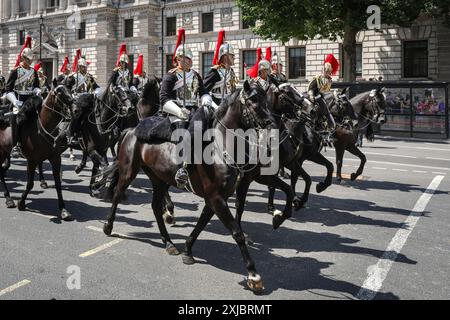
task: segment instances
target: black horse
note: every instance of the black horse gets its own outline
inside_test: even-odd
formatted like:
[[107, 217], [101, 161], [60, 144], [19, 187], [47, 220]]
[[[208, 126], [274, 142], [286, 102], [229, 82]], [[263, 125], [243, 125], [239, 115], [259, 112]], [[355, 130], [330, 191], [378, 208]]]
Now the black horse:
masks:
[[[169, 254], [179, 254], [171, 240], [163, 220], [164, 198], [170, 185], [176, 186], [175, 175], [180, 165], [175, 161], [177, 150], [176, 146], [170, 142], [163, 142], [151, 144], [139, 142], [132, 129], [124, 137], [119, 146], [118, 160], [104, 173], [110, 175], [111, 180], [108, 192], [114, 195], [111, 213], [103, 230], [107, 235], [111, 235], [119, 202], [123, 194], [141, 169], [146, 173], [152, 182], [153, 188], [153, 195], [152, 206], [163, 241]], [[248, 273], [248, 286], [257, 293], [263, 289], [262, 278], [256, 271], [255, 264], [250, 257], [243, 232], [231, 213], [226, 200], [234, 194], [236, 184], [240, 170], [221, 162], [209, 165], [205, 163], [188, 166], [191, 184], [194, 192], [205, 199], [205, 206], [194, 230], [186, 242], [186, 246], [183, 255], [183, 261], [186, 265], [195, 263], [192, 253], [192, 246], [201, 232], [209, 222], [215, 213], [232, 235], [241, 250]], [[257, 85], [244, 82], [244, 88], [238, 90], [224, 101], [216, 114], [216, 120], [213, 127], [220, 132], [225, 142], [232, 134], [231, 130], [257, 128], [275, 128], [276, 125], [268, 107], [268, 100], [273, 101], [273, 93], [270, 89], [268, 94]], [[215, 148], [226, 149], [226, 143], [219, 145], [214, 145]], [[197, 112], [203, 112], [202, 108]]]

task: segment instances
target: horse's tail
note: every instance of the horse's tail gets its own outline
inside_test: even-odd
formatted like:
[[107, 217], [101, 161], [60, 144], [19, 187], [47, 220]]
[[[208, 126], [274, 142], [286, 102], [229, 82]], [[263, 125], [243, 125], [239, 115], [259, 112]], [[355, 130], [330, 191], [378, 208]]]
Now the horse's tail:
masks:
[[370, 142], [374, 142], [375, 138], [375, 134], [374, 132], [373, 125], [374, 124], [370, 123], [367, 128], [366, 131], [366, 135], [365, 133], [366, 139]]

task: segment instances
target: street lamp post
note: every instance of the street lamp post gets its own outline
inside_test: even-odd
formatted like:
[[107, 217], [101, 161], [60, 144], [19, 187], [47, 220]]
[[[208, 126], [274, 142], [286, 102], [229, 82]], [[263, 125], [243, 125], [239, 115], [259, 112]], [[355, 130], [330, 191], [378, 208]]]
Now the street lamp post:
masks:
[[42, 28], [44, 20], [42, 11], [40, 14], [40, 26], [39, 30], [40, 38], [40, 53], [39, 53], [40, 55], [39, 60], [40, 58], [40, 62], [42, 62]]
[[161, 0], [162, 3], [161, 8], [161, 45], [160, 49], [161, 55], [161, 77], [165, 76], [164, 75], [164, 13], [166, 4], [166, 0]]

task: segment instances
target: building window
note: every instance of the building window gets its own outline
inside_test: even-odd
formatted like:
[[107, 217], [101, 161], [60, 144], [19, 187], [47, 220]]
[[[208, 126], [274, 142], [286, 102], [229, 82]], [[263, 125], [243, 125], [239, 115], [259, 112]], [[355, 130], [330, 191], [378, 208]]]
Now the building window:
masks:
[[124, 37], [126, 38], [130, 38], [134, 37], [134, 20], [132, 19], [128, 19], [124, 20]]
[[47, 0], [47, 9], [54, 9], [60, 6], [59, 2], [61, 1], [57, 0]]
[[31, 4], [30, 0], [19, 0], [19, 17], [25, 17], [29, 13], [31, 9], [30, 9]]
[[257, 50], [246, 50], [242, 52], [242, 79], [246, 79], [247, 77], [246, 71], [250, 68], [254, 66], [256, 63], [257, 56], [256, 51]]
[[77, 30], [78, 40], [81, 40], [86, 39], [86, 22], [81, 22], [80, 24], [80, 28]]
[[288, 74], [289, 79], [295, 79], [302, 78], [306, 77], [306, 49], [303, 47], [300, 47], [296, 48], [289, 48], [289, 76]]
[[213, 66], [214, 52], [208, 52], [202, 54], [202, 77], [204, 78]]
[[428, 41], [427, 40], [423, 41], [405, 41], [403, 44], [403, 73], [405, 78], [411, 78], [428, 77]]
[[168, 72], [172, 69], [174, 68], [173, 59], [173, 54], [169, 54], [171, 55], [166, 55], [166, 72]]
[[[356, 66], [355, 73], [357, 78], [361, 78], [362, 76], [362, 54], [363, 48], [362, 44], [356, 44]], [[342, 43], [340, 46], [340, 58], [341, 56], [340, 63], [340, 70], [341, 78], [344, 78], [344, 68], [345, 64], [343, 48]]]
[[177, 32], [176, 27], [176, 17], [168, 17], [166, 20], [166, 36], [172, 36], [176, 35]]
[[131, 73], [132, 74], [133, 74], [134, 66], [134, 56], [135, 55], [132, 54], [128, 55], [129, 61], [128, 67]]
[[208, 13], [203, 13], [202, 16], [202, 33], [211, 32], [214, 30], [214, 13], [212, 12]]
[[25, 36], [25, 30], [20, 30], [19, 33], [18, 38], [19, 36], [18, 42], [20, 46], [23, 46], [25, 43], [26, 34]]

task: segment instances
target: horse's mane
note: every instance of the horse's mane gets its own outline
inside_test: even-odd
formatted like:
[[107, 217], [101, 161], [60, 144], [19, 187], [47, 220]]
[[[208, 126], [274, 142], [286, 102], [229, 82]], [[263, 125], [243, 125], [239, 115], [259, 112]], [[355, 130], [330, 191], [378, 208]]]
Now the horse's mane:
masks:
[[149, 80], [145, 85], [142, 94], [142, 100], [143, 100], [147, 103], [159, 103], [159, 96], [155, 97], [152, 96], [153, 90], [159, 81], [159, 79], [155, 77], [157, 76], [151, 76]]
[[242, 89], [237, 89], [235, 92], [224, 99], [215, 114], [217, 120], [221, 120], [225, 115], [230, 107], [233, 107], [236, 101], [238, 96], [240, 95]]
[[80, 94], [77, 99], [77, 105], [81, 107], [83, 109], [89, 109], [93, 107], [93, 95], [89, 93], [82, 93], [84, 94]]

